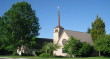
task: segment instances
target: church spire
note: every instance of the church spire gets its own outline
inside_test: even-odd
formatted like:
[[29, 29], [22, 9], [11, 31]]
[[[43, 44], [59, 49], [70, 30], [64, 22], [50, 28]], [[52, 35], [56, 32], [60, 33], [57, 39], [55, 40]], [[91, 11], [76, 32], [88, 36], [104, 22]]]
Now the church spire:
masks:
[[60, 24], [60, 9], [58, 5], [58, 26], [54, 27], [57, 28], [63, 28]]
[[60, 27], [60, 9], [58, 5], [58, 27]]

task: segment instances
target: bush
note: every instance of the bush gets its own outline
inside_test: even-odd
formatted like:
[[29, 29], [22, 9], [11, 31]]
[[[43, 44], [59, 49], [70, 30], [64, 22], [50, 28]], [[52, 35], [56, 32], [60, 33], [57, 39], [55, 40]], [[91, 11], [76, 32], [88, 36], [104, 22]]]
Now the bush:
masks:
[[22, 53], [22, 56], [34, 56], [30, 53]]
[[48, 53], [43, 53], [38, 56], [42, 57], [50, 57], [50, 54]]
[[80, 56], [86, 57], [91, 55], [90, 54], [92, 50], [92, 46], [89, 44], [85, 42], [82, 42], [81, 49], [80, 47], [79, 52]]
[[13, 51], [9, 51], [4, 49], [0, 49], [0, 55], [9, 55], [13, 54]]
[[35, 51], [35, 54], [38, 56], [42, 54], [43, 53], [45, 52], [42, 51]]
[[12, 56], [13, 55], [14, 56], [18, 56], [17, 52], [13, 52]]

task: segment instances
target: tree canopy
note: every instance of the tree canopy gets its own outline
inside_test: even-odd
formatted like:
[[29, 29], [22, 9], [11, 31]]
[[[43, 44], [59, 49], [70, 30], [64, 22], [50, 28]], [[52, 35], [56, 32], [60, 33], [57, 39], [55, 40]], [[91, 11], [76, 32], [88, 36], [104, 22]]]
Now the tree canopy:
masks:
[[99, 55], [100, 57], [101, 55], [100, 51], [101, 52], [102, 52], [106, 54], [106, 53], [110, 54], [110, 35], [106, 35], [105, 37], [101, 38], [100, 38], [97, 40], [95, 40], [94, 45], [94, 49], [99, 52]]
[[42, 48], [43, 51], [44, 49], [45, 53], [48, 53], [52, 54], [54, 50], [58, 50], [56, 49], [60, 48], [60, 45], [52, 43], [49, 43], [45, 42]]
[[70, 56], [70, 58], [73, 54], [74, 56], [80, 54], [78, 53], [80, 46], [81, 48], [80, 44], [81, 45], [80, 41], [73, 37], [70, 37], [66, 44], [64, 45], [64, 49]]
[[83, 42], [79, 42], [81, 41], [76, 38], [72, 37], [71, 36], [65, 45], [64, 44], [64, 49], [66, 53], [70, 55], [70, 57], [71, 57], [75, 56], [73, 57], [78, 56], [89, 56], [90, 54], [91, 49], [91, 45], [89, 43]]
[[106, 34], [105, 29], [105, 24], [101, 18], [97, 16], [97, 17], [93, 23], [92, 24], [92, 29], [90, 31], [91, 35], [93, 40], [96, 40], [100, 37], [102, 37]]
[[81, 47], [79, 51], [80, 55], [83, 56], [89, 56], [92, 50], [92, 46], [88, 43], [84, 42], [82, 42]]
[[0, 28], [1, 26], [0, 30], [3, 32], [0, 32], [0, 40], [4, 41], [3, 42], [3, 44], [6, 48], [6, 49], [10, 50], [14, 49], [14, 50], [18, 47], [22, 45], [28, 46], [31, 47], [35, 46], [37, 44], [36, 39], [36, 38], [39, 34], [39, 32], [38, 32], [40, 28], [39, 22], [38, 18], [37, 18], [34, 10], [32, 10], [31, 5], [29, 3], [22, 1], [24, 2], [19, 2], [15, 4], [13, 4], [11, 8], [6, 12], [4, 14], [1, 18], [2, 18], [0, 21]]

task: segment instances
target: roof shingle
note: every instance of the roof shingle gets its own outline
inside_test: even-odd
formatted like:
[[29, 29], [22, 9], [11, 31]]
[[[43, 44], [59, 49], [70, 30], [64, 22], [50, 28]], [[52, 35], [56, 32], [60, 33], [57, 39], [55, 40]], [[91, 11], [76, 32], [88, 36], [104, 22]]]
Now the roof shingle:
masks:
[[90, 34], [88, 33], [80, 32], [68, 30], [64, 30], [64, 31], [69, 37], [72, 36], [78, 39], [82, 42], [86, 42], [91, 44], [92, 46], [93, 44], [93, 42]]

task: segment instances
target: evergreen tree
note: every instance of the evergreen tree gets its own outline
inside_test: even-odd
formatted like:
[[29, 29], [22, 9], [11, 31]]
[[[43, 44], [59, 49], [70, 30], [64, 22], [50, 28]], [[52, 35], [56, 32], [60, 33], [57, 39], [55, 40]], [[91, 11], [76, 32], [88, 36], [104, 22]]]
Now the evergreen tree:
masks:
[[24, 2], [19, 2], [15, 4], [13, 4], [11, 8], [5, 13], [4, 14], [2, 17], [2, 20], [0, 22], [1, 22], [0, 24], [4, 24], [0, 27], [3, 29], [0, 29], [0, 30], [4, 32], [1, 33], [0, 31], [1, 38], [0, 36], [0, 40], [2, 37], [3, 43], [4, 41], [3, 45], [5, 45], [5, 49], [10, 50], [14, 50], [18, 48], [16, 47], [19, 47], [23, 45], [27, 46], [31, 48], [34, 48], [36, 46], [37, 42], [36, 43], [36, 38], [39, 34], [38, 32], [40, 28], [39, 21], [38, 23], [38, 18], [36, 17], [35, 12], [36, 11], [32, 10], [31, 5], [26, 2], [22, 1]]
[[96, 40], [100, 37], [102, 37], [106, 34], [105, 29], [105, 24], [102, 19], [97, 16], [96, 20], [92, 23], [92, 28], [90, 32], [93, 40]]
[[91, 29], [89, 28], [88, 27], [87, 33], [90, 33]]

